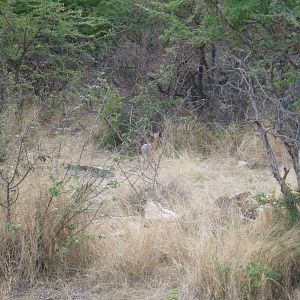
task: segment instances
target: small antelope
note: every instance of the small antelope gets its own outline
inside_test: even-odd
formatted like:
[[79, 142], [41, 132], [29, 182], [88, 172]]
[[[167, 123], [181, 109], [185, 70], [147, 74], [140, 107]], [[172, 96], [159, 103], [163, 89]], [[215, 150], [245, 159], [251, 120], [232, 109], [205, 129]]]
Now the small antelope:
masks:
[[153, 133], [151, 132], [149, 133], [150, 137], [150, 141], [152, 142], [149, 142], [141, 147], [141, 152], [145, 159], [146, 161], [147, 159], [149, 163], [150, 160], [153, 160], [155, 153], [157, 149], [157, 144], [159, 139], [161, 135], [161, 133]]

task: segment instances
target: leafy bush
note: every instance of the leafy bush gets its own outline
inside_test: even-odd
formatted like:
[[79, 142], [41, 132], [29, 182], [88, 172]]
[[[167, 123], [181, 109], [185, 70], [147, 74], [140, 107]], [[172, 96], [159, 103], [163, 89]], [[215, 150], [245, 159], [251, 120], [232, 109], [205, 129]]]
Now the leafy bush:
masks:
[[[41, 105], [48, 99], [48, 97], [54, 93], [63, 90], [76, 73], [80, 72], [87, 63], [91, 62], [91, 57], [88, 56], [87, 45], [94, 39], [90, 36], [78, 32], [77, 24], [92, 23], [81, 15], [80, 11], [66, 9], [62, 3], [49, 0], [28, 1], [18, 0], [0, 2], [0, 26], [1, 30], [0, 43], [0, 62], [3, 67], [0, 72], [0, 78], [6, 79], [10, 73], [14, 81], [14, 90], [20, 90], [17, 104], [22, 107], [24, 100], [24, 91], [29, 91], [36, 96]], [[83, 60], [83, 55], [85, 58], [85, 63]]]
[[107, 133], [103, 138], [101, 143], [105, 146], [116, 146], [122, 142], [120, 135], [121, 118], [122, 104], [122, 100], [118, 93], [111, 88], [107, 86], [107, 95], [103, 105], [103, 112], [102, 119], [106, 124], [108, 129]]
[[166, 300], [178, 300], [179, 298], [179, 289], [177, 288], [175, 288], [171, 290], [167, 295], [165, 299]]
[[[99, 145], [110, 149], [113, 148], [122, 143], [121, 128], [122, 122], [122, 118], [123, 102], [121, 97], [116, 90], [114, 90], [104, 79], [102, 84], [98, 86], [90, 87], [88, 92], [84, 95], [83, 100], [88, 107], [88, 108], [97, 113], [98, 126], [97, 130], [94, 134], [94, 142]], [[95, 105], [97, 106], [95, 110]]]
[[273, 271], [263, 264], [259, 262], [250, 261], [247, 265], [247, 271], [250, 278], [250, 293], [253, 292], [257, 292], [261, 289], [262, 280], [269, 280], [276, 281], [280, 280], [281, 276], [282, 275], [278, 272]]
[[276, 212], [282, 215], [284, 212], [288, 212], [285, 214], [288, 224], [292, 226], [293, 225], [300, 219], [300, 214], [296, 206], [300, 204], [300, 193], [298, 192], [292, 192], [288, 187], [286, 188], [290, 191], [284, 195], [280, 197], [276, 197], [274, 193], [267, 194], [262, 192], [257, 194], [256, 198], [258, 203], [262, 205], [270, 204], [274, 207]]
[[121, 133], [126, 147], [130, 150], [136, 150], [142, 139], [144, 142], [144, 135], [146, 131], [164, 131], [165, 122], [166, 118], [172, 120], [177, 107], [179, 103], [179, 99], [173, 98], [165, 98], [158, 93], [155, 89], [156, 84], [153, 82], [141, 89], [139, 95], [130, 99], [128, 103], [125, 104], [123, 109]]

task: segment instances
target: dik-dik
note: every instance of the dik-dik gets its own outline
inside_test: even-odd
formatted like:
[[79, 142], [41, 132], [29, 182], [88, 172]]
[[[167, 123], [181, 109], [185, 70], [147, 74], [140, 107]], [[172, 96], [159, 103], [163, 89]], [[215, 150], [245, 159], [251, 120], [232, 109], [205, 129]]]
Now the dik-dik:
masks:
[[141, 152], [144, 158], [149, 162], [153, 161], [155, 154], [156, 153], [159, 139], [161, 137], [161, 133], [154, 133], [150, 132], [149, 135], [150, 139], [149, 139], [148, 143], [144, 144], [141, 148]]

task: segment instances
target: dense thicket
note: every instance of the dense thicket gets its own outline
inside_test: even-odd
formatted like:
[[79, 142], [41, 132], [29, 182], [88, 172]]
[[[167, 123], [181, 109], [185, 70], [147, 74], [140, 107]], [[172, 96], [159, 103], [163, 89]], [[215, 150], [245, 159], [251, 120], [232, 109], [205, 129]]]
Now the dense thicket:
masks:
[[[105, 121], [110, 129], [105, 144], [133, 143], [134, 138], [144, 129], [149, 129], [152, 120], [162, 120], [166, 117], [175, 118], [187, 113], [202, 122], [218, 122], [226, 125], [235, 122], [251, 121], [260, 131], [271, 161], [275, 159], [266, 139], [266, 130], [282, 140], [293, 161], [300, 188], [299, 153], [299, 93], [300, 89], [299, 58], [299, 29], [300, 7], [298, 0], [277, 1], [227, 0], [222, 1], [206, 0], [175, 0], [163, 1], [141, 0], [82, 1], [24, 0], [1, 1], [0, 26], [0, 80], [0, 97], [2, 109], [12, 104], [20, 111], [28, 99], [40, 107], [43, 115], [71, 98], [65, 95], [72, 89], [79, 96], [71, 99], [71, 103], [80, 100], [92, 114], [95, 109], [95, 103], [101, 103], [101, 112], [106, 114]], [[273, 174], [283, 187], [285, 178], [279, 172], [276, 163], [272, 162]], [[109, 96], [102, 100], [104, 94]]]

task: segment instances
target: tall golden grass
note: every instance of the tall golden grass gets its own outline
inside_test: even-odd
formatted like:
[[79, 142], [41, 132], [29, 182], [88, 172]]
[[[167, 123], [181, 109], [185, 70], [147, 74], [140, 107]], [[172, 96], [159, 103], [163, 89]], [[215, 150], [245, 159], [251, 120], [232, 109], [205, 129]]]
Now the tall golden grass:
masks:
[[[234, 157], [238, 159], [247, 161], [251, 167], [265, 167], [268, 165], [266, 152], [264, 146], [256, 132], [254, 127], [250, 127], [249, 124], [232, 124], [228, 126], [223, 126], [219, 124], [202, 124], [190, 119], [186, 119], [175, 123], [169, 122], [167, 127], [167, 131], [165, 137], [166, 147], [166, 152], [173, 154], [177, 152], [188, 151], [189, 153], [193, 152], [197, 154], [201, 153], [202, 155], [207, 156]], [[278, 139], [274, 139], [270, 134], [269, 139], [275, 155], [280, 165], [290, 165], [290, 161], [287, 153], [282, 143]]]
[[[2, 299], [13, 297], [21, 282], [33, 287], [40, 277], [54, 281], [58, 279], [65, 281], [70, 290], [79, 284], [84, 300], [96, 297], [103, 299], [186, 299], [294, 299], [293, 290], [299, 282], [300, 266], [300, 223], [288, 228], [284, 218], [280, 218], [272, 209], [265, 209], [257, 219], [245, 223], [238, 214], [225, 215], [214, 203], [221, 195], [230, 197], [246, 191], [251, 193], [279, 191], [269, 170], [265, 168], [253, 169], [248, 166], [238, 167], [238, 159], [260, 160], [261, 156], [249, 149], [259, 149], [244, 141], [249, 140], [247, 135], [238, 135], [238, 143], [227, 137], [217, 138], [207, 128], [195, 130], [200, 134], [196, 138], [191, 134], [185, 141], [180, 138], [191, 129], [179, 126], [169, 138], [166, 148], [175, 155], [163, 158], [160, 165], [158, 185], [151, 189], [135, 174], [128, 178], [116, 168], [116, 179], [120, 185], [101, 194], [98, 199], [105, 204], [97, 217], [85, 230], [81, 231], [72, 240], [72, 224], [84, 224], [90, 220], [91, 214], [78, 214], [76, 218], [62, 226], [62, 221], [71, 216], [67, 212], [72, 198], [65, 188], [49, 202], [51, 182], [45, 169], [39, 171], [36, 176], [32, 175], [23, 185], [19, 200], [13, 211], [14, 221], [11, 225], [5, 224], [5, 216], [1, 211], [0, 244], [0, 272], [1, 276], [0, 295]], [[172, 221], [161, 219], [146, 220], [131, 206], [136, 204], [131, 200], [143, 195], [143, 201], [157, 201], [177, 214], [178, 218]], [[60, 152], [60, 159], [66, 160], [74, 148], [74, 142], [77, 136], [66, 140]], [[123, 166], [124, 171], [138, 168], [135, 161], [126, 161]], [[61, 288], [61, 299], [69, 299], [69, 292]], [[204, 148], [206, 158], [194, 153]], [[99, 165], [108, 158], [104, 157], [93, 162]], [[83, 160], [90, 161], [92, 155], [85, 153]], [[32, 293], [29, 299], [37, 299], [33, 288]], [[52, 168], [61, 168], [56, 161]], [[292, 185], [295, 179], [290, 175], [289, 180]], [[238, 150], [232, 155], [233, 147]], [[16, 299], [22, 298], [19, 293]]]

